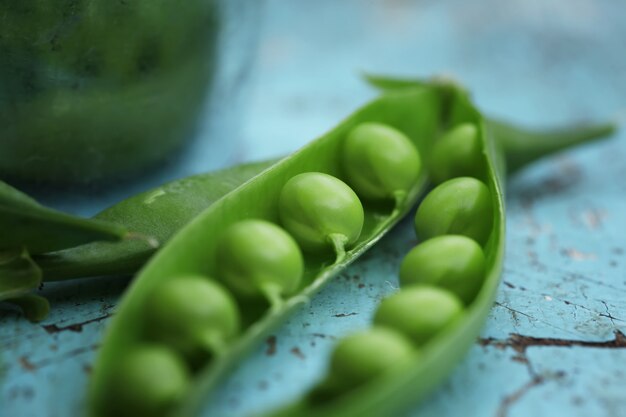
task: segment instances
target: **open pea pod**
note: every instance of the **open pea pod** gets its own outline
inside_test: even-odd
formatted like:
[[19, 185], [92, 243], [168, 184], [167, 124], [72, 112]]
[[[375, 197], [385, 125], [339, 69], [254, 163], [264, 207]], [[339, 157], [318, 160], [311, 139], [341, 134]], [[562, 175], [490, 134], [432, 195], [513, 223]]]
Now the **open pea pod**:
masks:
[[[149, 314], [156, 290], [165, 284], [200, 276], [221, 279], [227, 273], [220, 270], [218, 263], [234, 254], [220, 254], [222, 237], [235, 225], [246, 220], [254, 219], [273, 224], [281, 224], [279, 201], [286, 184], [298, 177], [304, 181], [310, 179], [299, 175], [314, 172], [322, 201], [325, 187], [333, 188], [347, 176], [342, 157], [346, 136], [356, 127], [366, 122], [384, 124], [405, 137], [420, 154], [427, 154], [431, 143], [441, 127], [439, 116], [443, 103], [441, 95], [431, 87], [383, 96], [362, 108], [331, 131], [294, 154], [278, 162], [213, 204], [181, 230], [146, 266], [132, 284], [121, 304], [106, 336], [94, 369], [90, 390], [90, 408], [92, 415], [101, 416], [125, 411], [111, 410], [112, 405], [134, 400], [118, 398], [127, 395], [113, 388], [133, 379], [139, 371], [126, 374], [121, 359], [143, 347], [168, 344], [154, 342], [160, 337], [151, 336], [150, 322], [157, 314]], [[270, 304], [233, 293], [241, 319], [241, 333], [228, 340], [221, 340], [221, 346], [217, 348], [213, 335], [206, 335], [201, 338], [215, 349], [202, 360], [195, 359], [186, 362], [193, 379], [201, 381], [201, 392], [209, 390], [254, 346], [287, 318], [291, 311], [310, 299], [323, 285], [376, 242], [409, 211], [425, 188], [427, 182], [426, 172], [415, 167], [415, 176], [407, 189], [386, 199], [362, 199], [362, 231], [348, 243], [331, 236], [334, 250], [306, 251], [302, 261], [303, 274], [296, 288], [282, 300], [269, 296]], [[187, 403], [193, 390], [184, 389], [177, 385], [158, 398], [176, 398], [175, 404], [168, 402], [159, 411]], [[161, 365], [173, 370], [173, 360], [160, 357]], [[345, 219], [349, 224], [360, 215], [357, 210]], [[124, 410], [139, 413], [130, 403]], [[143, 352], [143, 356], [154, 358], [157, 354]], [[303, 227], [301, 234], [309, 236], [309, 230]], [[310, 206], [316, 206], [316, 199], [310, 199]], [[331, 216], [327, 221], [333, 223], [336, 219]], [[308, 212], [303, 217], [316, 214]], [[266, 233], [259, 228], [258, 234]]]
[[0, 243], [0, 251], [26, 248], [31, 255], [67, 248], [98, 240], [119, 240], [127, 235], [126, 229], [119, 225], [95, 219], [86, 219], [71, 215], [42, 206], [31, 198], [5, 183], [0, 181]]
[[[336, 381], [340, 373], [350, 373], [351, 367], [358, 367], [360, 373], [372, 360], [372, 355], [362, 356], [358, 364], [344, 353], [349, 348], [354, 358], [362, 350], [364, 342], [357, 348], [351, 346], [352, 340], [368, 340], [376, 342], [381, 325], [406, 331], [406, 337], [423, 336], [425, 330], [410, 327], [404, 317], [388, 310], [376, 314], [373, 328], [365, 333], [340, 341], [331, 361], [329, 376], [310, 392], [285, 407], [265, 414], [274, 417], [298, 416], [303, 417], [353, 417], [397, 415], [432, 391], [443, 381], [474, 343], [492, 306], [502, 271], [505, 239], [505, 192], [506, 162], [511, 162], [512, 171], [541, 156], [573, 144], [610, 133], [616, 128], [612, 125], [594, 126], [584, 130], [564, 131], [557, 135], [555, 143], [549, 143], [545, 135], [527, 132], [514, 127], [486, 120], [471, 102], [466, 92], [454, 85], [436, 82], [437, 87], [446, 98], [442, 123], [449, 130], [462, 126], [475, 126], [480, 150], [471, 157], [472, 152], [460, 152], [472, 161], [469, 165], [447, 164], [452, 170], [461, 169], [482, 181], [489, 190], [491, 209], [482, 211], [492, 213], [493, 219], [488, 239], [482, 248], [484, 255], [484, 268], [477, 291], [464, 300], [466, 306], [462, 314], [443, 327], [424, 344], [422, 340], [408, 353], [401, 351], [396, 362], [365, 382], [338, 389]], [[394, 91], [406, 91], [424, 84], [391, 79], [375, 78], [375, 84]], [[407, 286], [403, 283], [399, 293], [406, 299], [407, 295], [439, 291], [446, 297], [452, 293], [432, 287]], [[444, 235], [444, 239], [466, 240], [479, 249], [477, 244], [465, 237]], [[430, 321], [438, 308], [434, 307], [423, 316]], [[401, 337], [402, 331], [389, 333], [386, 338]], [[434, 148], [430, 158], [436, 162], [440, 157]], [[458, 149], [448, 149], [448, 157], [453, 158]], [[390, 347], [403, 347], [404, 337]], [[420, 307], [414, 304], [409, 311], [416, 312]], [[447, 136], [449, 143], [461, 144]], [[430, 252], [431, 258], [444, 255]], [[422, 257], [421, 262], [429, 263], [430, 259]], [[434, 239], [421, 244], [425, 248]], [[475, 218], [478, 223], [485, 218]], [[403, 269], [399, 279], [403, 281]], [[420, 273], [429, 274], [423, 268]], [[447, 261], [454, 262], [452, 255]], [[438, 149], [447, 149], [445, 144]], [[468, 182], [466, 176], [461, 180]]]
[[442, 118], [441, 122], [447, 129], [463, 123], [470, 123], [477, 127], [479, 141], [481, 148], [478, 174], [490, 190], [493, 213], [492, 229], [484, 250], [486, 262], [486, 273], [479, 292], [465, 311], [463, 317], [440, 333], [420, 350], [408, 355], [383, 374], [329, 401], [311, 401], [311, 395], [306, 395], [282, 409], [267, 414], [267, 416], [339, 416], [343, 417], [396, 415], [434, 389], [453, 369], [476, 339], [491, 307], [499, 284], [503, 261], [505, 230], [505, 203], [504, 199], [505, 161], [502, 149], [490, 134], [481, 115], [473, 106], [464, 92], [444, 85], [439, 91], [446, 96], [446, 106], [438, 116]]

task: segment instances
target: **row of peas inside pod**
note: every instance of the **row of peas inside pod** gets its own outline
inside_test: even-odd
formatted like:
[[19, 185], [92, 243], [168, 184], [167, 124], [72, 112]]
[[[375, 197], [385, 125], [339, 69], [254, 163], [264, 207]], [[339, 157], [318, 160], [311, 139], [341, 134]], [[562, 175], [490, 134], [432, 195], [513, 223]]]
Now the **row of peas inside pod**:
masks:
[[181, 402], [195, 374], [227, 352], [231, 343], [250, 322], [242, 317], [244, 311], [258, 309], [257, 319], [268, 311], [279, 309], [288, 297], [298, 296], [307, 262], [323, 258], [326, 265], [341, 262], [346, 255], [346, 250], [357, 241], [364, 226], [364, 209], [361, 201], [391, 201], [396, 208], [405, 198], [420, 174], [421, 160], [417, 147], [401, 132], [383, 123], [360, 123], [347, 133], [341, 149], [344, 180], [321, 172], [305, 172], [289, 178], [283, 185], [276, 203], [278, 211], [275, 219], [248, 218], [229, 225], [217, 239], [213, 271], [208, 274], [185, 274], [172, 277], [152, 288], [142, 301], [142, 342], [126, 353], [109, 377], [103, 415], [130, 416], [164, 416]]
[[486, 265], [483, 247], [487, 244], [493, 227], [493, 204], [489, 188], [482, 180], [486, 178], [484, 161], [476, 127], [471, 124], [462, 124], [450, 130], [435, 142], [431, 151], [430, 172], [436, 187], [424, 198], [415, 215], [415, 231], [421, 242], [404, 257], [399, 272], [400, 290], [383, 300], [374, 315], [372, 328], [349, 335], [340, 340], [332, 353], [326, 377], [308, 393], [305, 401], [312, 406], [328, 403], [374, 379], [384, 373], [402, 366], [412, 360], [418, 359], [420, 350], [439, 334], [463, 317], [465, 307], [471, 304], [481, 287], [485, 275]]

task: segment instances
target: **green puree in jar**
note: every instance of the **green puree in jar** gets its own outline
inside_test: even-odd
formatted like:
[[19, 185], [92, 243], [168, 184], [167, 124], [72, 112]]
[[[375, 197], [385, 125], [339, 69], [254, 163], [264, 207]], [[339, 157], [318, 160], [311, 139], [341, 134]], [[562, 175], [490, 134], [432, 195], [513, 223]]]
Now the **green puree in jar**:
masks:
[[214, 68], [218, 25], [217, 0], [189, 0], [182, 2], [171, 0], [48, 0], [26, 1], [0, 0], [2, 15], [0, 44], [0, 175], [38, 181], [65, 182], [83, 182], [122, 177], [157, 163], [180, 146], [190, 136], [201, 109]]

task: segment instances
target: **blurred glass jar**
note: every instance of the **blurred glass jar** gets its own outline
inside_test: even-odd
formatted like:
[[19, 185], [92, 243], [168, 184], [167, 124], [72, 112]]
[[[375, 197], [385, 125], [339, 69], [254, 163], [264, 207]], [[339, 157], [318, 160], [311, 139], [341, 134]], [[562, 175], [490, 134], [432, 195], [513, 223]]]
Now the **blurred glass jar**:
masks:
[[[235, 33], [241, 43], [254, 36], [254, 13], [236, 11], [255, 6], [256, 1], [202, 0], [0, 0], [0, 179], [5, 177], [36, 182], [85, 183], [129, 177], [162, 161], [178, 150], [195, 134], [213, 85], [225, 83], [214, 78], [220, 73], [235, 77], [232, 59], [222, 59], [229, 49], [238, 48], [235, 66], [246, 66], [246, 55], [252, 55], [251, 42], [246, 43], [247, 54], [227, 39]], [[227, 72], [219, 68], [223, 60], [229, 67]]]

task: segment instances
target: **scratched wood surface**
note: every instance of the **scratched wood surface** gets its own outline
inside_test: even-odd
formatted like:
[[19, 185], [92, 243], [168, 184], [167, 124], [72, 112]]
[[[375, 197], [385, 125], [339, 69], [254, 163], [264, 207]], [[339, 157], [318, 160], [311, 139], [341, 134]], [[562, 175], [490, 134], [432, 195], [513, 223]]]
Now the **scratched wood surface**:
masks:
[[[476, 101], [487, 112], [536, 126], [602, 118], [626, 108], [625, 6], [618, 2], [585, 0], [539, 1], [518, 0], [442, 1], [275, 1], [265, 2], [262, 37], [238, 155], [245, 160], [282, 154], [297, 148], [324, 131], [374, 94], [357, 77], [359, 70], [406, 74], [452, 74], [473, 90]], [[509, 180], [505, 271], [496, 302], [480, 338], [453, 375], [422, 404], [416, 404], [408, 416], [626, 416], [626, 197], [626, 132], [609, 140], [573, 150], [535, 164]], [[207, 403], [204, 415], [243, 416], [283, 403], [306, 389], [322, 376], [326, 360], [337, 337], [366, 326], [379, 299], [397, 288], [396, 272], [403, 255], [416, 243], [409, 222], [404, 222], [297, 314], [250, 357]], [[27, 323], [16, 314], [4, 312], [0, 320], [0, 416], [59, 416], [82, 415], [85, 387], [101, 336], [127, 282], [126, 278], [48, 285], [41, 291], [52, 299], [53, 312], [40, 326]]]

